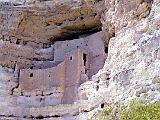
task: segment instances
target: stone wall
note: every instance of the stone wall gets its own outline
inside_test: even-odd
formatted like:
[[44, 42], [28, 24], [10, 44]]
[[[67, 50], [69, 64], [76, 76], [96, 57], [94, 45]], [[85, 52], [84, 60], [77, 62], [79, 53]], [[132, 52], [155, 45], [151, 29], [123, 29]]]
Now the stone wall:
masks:
[[103, 32], [100, 32], [93, 34], [87, 37], [82, 38], [78, 39], [71, 40], [65, 41], [59, 41], [55, 42], [54, 47], [54, 60], [57, 61], [63, 61], [64, 59], [65, 54], [68, 52], [70, 52], [75, 49], [79, 49], [78, 48], [86, 50], [89, 53], [88, 58], [90, 62], [88, 64], [88, 76], [90, 77], [96, 73], [98, 72], [98, 70], [102, 68], [104, 64], [105, 60], [107, 56], [105, 52], [105, 45], [103, 37]]
[[44, 90], [47, 88], [47, 89], [51, 89], [53, 87], [60, 86], [60, 82], [62, 84], [64, 84], [65, 78], [65, 62], [61, 63], [58, 66], [50, 68], [44, 69], [21, 69], [20, 71], [20, 75], [19, 79], [20, 87], [22, 90], [26, 90], [29, 91], [39, 89], [43, 91]]
[[[66, 84], [65, 92], [64, 96], [63, 103], [72, 103], [77, 100], [77, 92], [78, 92], [77, 90], [81, 82], [81, 74], [85, 73], [86, 66], [84, 65], [83, 54], [87, 54], [88, 53], [80, 49], [75, 50], [77, 51], [73, 51], [65, 55], [67, 56], [66, 59], [66, 82], [65, 86]], [[88, 58], [87, 61], [88, 63]]]
[[[33, 97], [34, 95], [38, 95], [43, 96], [51, 94], [56, 94], [56, 91], [54, 91], [51, 89], [58, 87], [62, 90], [60, 93], [64, 94], [63, 98], [59, 99], [60, 103], [62, 100], [62, 103], [73, 103], [77, 98], [77, 90], [80, 84], [84, 82], [85, 82], [82, 77], [81, 79], [81, 74], [87, 74], [86, 71], [87, 69], [88, 71], [89, 61], [89, 57], [85, 56], [85, 61], [84, 59], [84, 55], [88, 55], [88, 52], [85, 51], [78, 48], [78, 49], [75, 50], [66, 54], [65, 57], [64, 61], [54, 67], [43, 69], [36, 69], [32, 67], [29, 69], [21, 69], [19, 72], [19, 86], [13, 92], [18, 90], [19, 91], [22, 93], [18, 95], [30, 96]], [[15, 93], [12, 94], [16, 95]], [[50, 94], [49, 92], [50, 90]]]

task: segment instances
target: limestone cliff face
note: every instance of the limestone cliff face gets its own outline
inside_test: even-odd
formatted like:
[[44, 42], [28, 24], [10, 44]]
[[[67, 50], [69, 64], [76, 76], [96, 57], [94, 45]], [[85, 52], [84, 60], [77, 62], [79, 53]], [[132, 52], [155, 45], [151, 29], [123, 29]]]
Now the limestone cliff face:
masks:
[[[136, 98], [145, 100], [149, 103], [153, 103], [160, 100], [160, 88], [159, 84], [160, 76], [160, 53], [159, 24], [159, 7], [160, 0], [155, 0], [151, 1], [139, 0], [132, 1], [128, 0], [106, 0], [106, 5], [108, 7], [102, 16], [103, 18], [103, 29], [108, 36], [109, 40], [108, 57], [103, 68], [95, 75], [92, 78], [94, 81], [83, 84], [80, 91], [88, 95], [88, 99], [93, 100], [93, 98], [98, 98], [97, 103], [99, 102], [108, 104], [118, 102], [128, 103], [131, 99]], [[98, 107], [90, 113], [96, 113]], [[95, 86], [99, 86], [97, 92]]]
[[[17, 1], [2, 3], [0, 5], [0, 56], [0, 115], [1, 119], [25, 120], [32, 119], [61, 120], [86, 120], [99, 112], [104, 104], [109, 104], [115, 102], [119, 102], [127, 103], [133, 98], [145, 98], [146, 101], [151, 103], [156, 101], [160, 101], [160, 32], [159, 28], [160, 12], [160, 0], [83, 0], [61, 0], [41, 1], [33, 0]], [[97, 32], [101, 30], [101, 27], [103, 32]]]
[[[70, 0], [66, 1], [52, 0], [54, 1], [16, 1], [12, 3], [1, 3], [0, 12], [0, 19], [1, 23], [0, 30], [0, 37], [2, 41], [2, 45], [6, 44], [1, 51], [1, 56], [0, 64], [5, 67], [14, 67], [15, 62], [18, 62], [19, 66], [23, 68], [31, 64], [36, 61], [46, 61], [53, 60], [53, 55], [51, 50], [46, 52], [41, 51], [41, 49], [50, 48], [53, 43], [58, 40], [73, 39], [70, 37], [76, 36], [79, 34], [84, 34], [88, 31], [95, 31], [101, 28], [100, 15], [99, 11], [95, 6], [91, 5], [89, 6], [86, 2], [82, 1], [74, 1]], [[97, 3], [97, 7], [100, 6], [100, 3]], [[16, 45], [20, 46], [17, 49]], [[14, 52], [16, 51], [22, 51], [20, 52]], [[11, 55], [6, 55], [8, 53]], [[9, 60], [12, 59], [12, 61]]]
[[[160, 45], [159, 34], [158, 20], [159, 20], [158, 14], [158, 10], [159, 6], [158, 5], [159, 1], [157, 0], [139, 1], [141, 0], [132, 1], [124, 0], [120, 2], [115, 0], [115, 4], [108, 10], [104, 16], [105, 19], [103, 24], [106, 26], [110, 25], [114, 26], [115, 30], [115, 36], [109, 40], [109, 49], [108, 58], [102, 71], [106, 73], [109, 77], [107, 90], [111, 90], [110, 94], [112, 99], [126, 101], [130, 99], [135, 96], [140, 97], [147, 93], [147, 95], [154, 98], [150, 101], [159, 101], [159, 87], [157, 83], [159, 80], [160, 67], [159, 65], [160, 61], [159, 56], [160, 55], [159, 50]], [[110, 33], [110, 26], [108, 26], [108, 31], [105, 31]], [[112, 17], [108, 16], [113, 13]], [[113, 7], [116, 11], [112, 11]], [[127, 24], [124, 27], [123, 24]]]

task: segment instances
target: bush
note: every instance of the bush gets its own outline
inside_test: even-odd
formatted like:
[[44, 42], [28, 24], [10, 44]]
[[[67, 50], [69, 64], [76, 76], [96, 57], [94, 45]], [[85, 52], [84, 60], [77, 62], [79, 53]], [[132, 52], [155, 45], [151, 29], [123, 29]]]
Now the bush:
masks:
[[99, 117], [100, 118], [96, 118], [94, 117], [90, 120], [160, 120], [160, 102], [158, 102], [151, 104], [147, 104], [147, 105], [141, 101], [133, 100], [132, 100], [128, 106], [117, 104], [112, 105], [109, 107], [104, 108], [104, 109], [101, 113]]
[[137, 101], [132, 101], [128, 107], [127, 109], [124, 109], [121, 115], [120, 120], [160, 120], [160, 102], [155, 102], [157, 103], [145, 105], [143, 102]]

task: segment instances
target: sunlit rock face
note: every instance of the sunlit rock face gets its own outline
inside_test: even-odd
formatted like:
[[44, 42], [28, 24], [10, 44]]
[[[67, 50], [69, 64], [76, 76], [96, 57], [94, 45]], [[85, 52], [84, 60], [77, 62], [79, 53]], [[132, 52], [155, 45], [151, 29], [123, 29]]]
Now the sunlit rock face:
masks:
[[[109, 35], [109, 41], [108, 56], [104, 66], [97, 74], [92, 77], [95, 82], [87, 83], [81, 85], [82, 88], [81, 93], [85, 93], [88, 95], [88, 99], [92, 99], [96, 97], [101, 96], [104, 103], [108, 104], [114, 102], [121, 102], [128, 103], [132, 99], [136, 98], [146, 100], [149, 104], [160, 100], [160, 88], [159, 84], [160, 76], [160, 57], [159, 59], [160, 54], [159, 49], [160, 51], [160, 41], [159, 37], [160, 37], [159, 25], [158, 20], [159, 22], [159, 3], [160, 1], [156, 0], [152, 1], [137, 1], [139, 0], [134, 1], [124, 0], [120, 1], [116, 0], [109, 1], [107, 0], [105, 5], [109, 7], [108, 8], [103, 15], [103, 28], [106, 32], [105, 33]], [[97, 89], [94, 86], [94, 84], [99, 87], [98, 91], [93, 91]], [[143, 6], [150, 6], [146, 8]]]
[[144, 18], [145, 18], [150, 14], [151, 6], [153, 1], [151, 0], [120, 0], [122, 1], [114, 0], [106, 0], [105, 2], [106, 10], [104, 15], [103, 16], [104, 26], [103, 24], [104, 30], [107, 30], [110, 38], [114, 36], [114, 34], [115, 34], [123, 28], [131, 26], [133, 26], [139, 21]]
[[[96, 104], [91, 104], [96, 107], [88, 114], [90, 115], [97, 114], [98, 111], [100, 111], [100, 106], [104, 103], [107, 105], [118, 102], [127, 103], [132, 99], [136, 98], [141, 99], [149, 103], [153, 103], [160, 100], [160, 88], [159, 84], [160, 78], [160, 51], [160, 42], [159, 18], [159, 6], [160, 0], [146, 1], [134, 1], [124, 0], [120, 1], [116, 0], [111, 0], [113, 1], [106, 0], [106, 10], [102, 16], [103, 29], [108, 36], [109, 40], [108, 55], [104, 67], [95, 75], [92, 78], [93, 81], [87, 82], [80, 86], [80, 92], [79, 92], [83, 99], [88, 99], [92, 101], [97, 98]], [[146, 3], [148, 7], [144, 7]], [[87, 98], [83, 97], [86, 94]], [[141, 14], [138, 13], [141, 12]]]
[[[117, 101], [119, 100], [126, 101], [134, 97], [142, 98], [146, 96], [149, 97], [145, 99], [150, 99], [150, 102], [159, 101], [160, 99], [159, 88], [157, 82], [159, 81], [160, 65], [159, 67], [160, 62], [159, 55], [160, 55], [159, 50], [160, 43], [159, 36], [159, 28], [157, 22], [159, 18], [156, 13], [159, 11], [157, 9], [158, 5], [156, 0], [154, 1], [136, 1], [136, 5], [139, 7], [136, 10], [132, 9], [131, 10], [127, 9], [126, 4], [122, 5], [124, 9], [134, 12], [137, 14], [137, 19], [135, 21], [129, 20], [129, 18], [133, 16], [132, 14], [128, 12], [117, 18], [122, 20], [121, 16], [128, 17], [128, 22], [132, 23], [126, 26], [121, 28], [118, 32], [115, 32], [115, 37], [110, 39], [109, 47], [109, 51], [108, 58], [105, 65], [104, 70], [110, 70], [110, 77], [108, 89], [112, 90], [111, 95], [114, 100]], [[144, 8], [144, 4], [148, 4], [149, 8], [145, 10]], [[129, 4], [133, 3], [130, 1], [123, 0]], [[106, 21], [110, 21], [110, 18], [106, 17]], [[115, 29], [121, 26], [116, 27], [116, 20], [115, 22]], [[137, 13], [141, 10], [141, 15]], [[145, 13], [147, 15], [142, 17]], [[107, 15], [109, 11], [105, 14]], [[135, 11], [138, 10], [138, 12]]]
[[17, 1], [12, 2], [3, 2], [0, 11], [0, 60], [0, 97], [0, 115], [1, 119], [28, 119], [63, 120], [86, 120], [99, 113], [105, 105], [118, 102], [127, 103], [134, 98], [143, 99], [148, 103], [152, 103], [156, 101], [160, 101], [160, 34], [159, 26], [160, 15], [160, 0], [115, 0], [67, 0], [37, 1], [33, 0]]

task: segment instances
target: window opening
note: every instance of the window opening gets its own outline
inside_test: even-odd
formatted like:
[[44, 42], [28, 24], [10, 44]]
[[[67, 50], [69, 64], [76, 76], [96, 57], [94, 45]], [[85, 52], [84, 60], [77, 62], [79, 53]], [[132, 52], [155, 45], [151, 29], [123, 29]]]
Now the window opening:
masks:
[[17, 38], [16, 44], [20, 44], [20, 41], [22, 40], [18, 39]]
[[108, 53], [108, 47], [105, 47], [105, 53]]
[[87, 70], [85, 68], [85, 74], [87, 74]]
[[101, 108], [104, 108], [104, 103], [102, 103], [101, 106]]
[[30, 69], [33, 69], [33, 66], [31, 66]]
[[33, 73], [30, 73], [30, 77], [33, 77]]
[[84, 66], [86, 66], [87, 58], [87, 54], [83, 53], [83, 58]]

